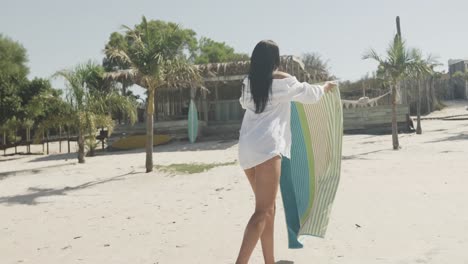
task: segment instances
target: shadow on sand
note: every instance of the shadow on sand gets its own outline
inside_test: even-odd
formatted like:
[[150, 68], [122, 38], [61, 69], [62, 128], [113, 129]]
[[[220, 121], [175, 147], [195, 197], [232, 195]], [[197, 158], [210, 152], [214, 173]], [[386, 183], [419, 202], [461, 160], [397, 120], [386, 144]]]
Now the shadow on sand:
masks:
[[71, 160], [76, 159], [77, 161], [77, 153], [62, 153], [60, 154], [55, 154], [45, 155], [37, 158], [30, 161], [28, 162], [33, 162], [50, 161], [65, 160], [65, 161], [70, 159]]
[[[173, 142], [164, 145], [156, 146], [153, 149], [154, 154], [160, 153], [171, 152], [197, 151], [212, 150], [224, 150], [229, 148], [237, 144], [238, 140], [219, 140], [215, 141], [211, 140], [212, 141], [201, 141], [193, 144], [185, 141], [183, 142]], [[77, 153], [65, 153], [61, 154], [55, 154], [43, 156], [37, 158], [29, 161], [30, 162], [54, 161], [61, 160], [77, 159]], [[145, 153], [144, 147], [139, 149], [125, 150], [95, 150], [96, 156], [105, 156], [120, 155], [140, 153]], [[91, 157], [85, 157], [88, 158], [93, 158]]]
[[47, 166], [39, 168], [30, 169], [18, 170], [2, 172], [0, 174], [0, 180], [2, 180], [8, 177], [20, 175], [37, 174], [47, 169], [66, 166], [73, 165], [77, 164], [75, 163], [66, 163], [68, 164], [63, 164]]
[[36, 205], [40, 203], [37, 200], [37, 199], [50, 196], [66, 195], [71, 192], [81, 190], [105, 183], [114, 181], [123, 180], [123, 177], [134, 174], [138, 174], [138, 172], [133, 171], [120, 175], [115, 176], [107, 179], [89, 182], [75, 186], [71, 187], [66, 187], [57, 189], [47, 188], [41, 188], [31, 187], [27, 189], [30, 193], [18, 195], [0, 197], [0, 204], [17, 205], [15, 204], [28, 205]]
[[238, 140], [208, 140], [206, 141], [200, 141], [195, 143], [183, 142], [174, 142], [170, 144], [158, 146], [157, 145], [154, 149], [155, 152], [171, 152], [192, 151], [215, 150], [224, 150], [229, 148], [237, 144]]
[[455, 141], [468, 140], [468, 134], [464, 133], [460, 133], [460, 134], [444, 138], [436, 140], [430, 141], [425, 142], [427, 143], [436, 143], [450, 141]]
[[[25, 157], [12, 157], [14, 158], [10, 158], [0, 159], [0, 163], [1, 162], [11, 161], [23, 158]], [[11, 154], [7, 154], [9, 155], [4, 156], [2, 157], [12, 156]]]
[[384, 151], [386, 151], [389, 149], [381, 149], [383, 150], [378, 150], [362, 153], [357, 154], [353, 155], [346, 156], [344, 155], [342, 156], [342, 160], [352, 160], [356, 159], [363, 160], [369, 160], [361, 156], [365, 156], [367, 155]]

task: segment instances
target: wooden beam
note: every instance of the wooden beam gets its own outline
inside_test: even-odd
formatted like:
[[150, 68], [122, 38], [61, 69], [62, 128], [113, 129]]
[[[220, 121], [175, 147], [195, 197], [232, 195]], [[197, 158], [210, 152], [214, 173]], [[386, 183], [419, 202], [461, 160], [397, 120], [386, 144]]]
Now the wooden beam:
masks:
[[204, 78], [204, 81], [207, 82], [216, 82], [231, 81], [242, 80], [247, 76], [245, 75], [234, 75], [230, 76], [219, 76]]
[[208, 98], [206, 93], [207, 93], [206, 91], [202, 91], [201, 93], [202, 95], [203, 101], [202, 99], [203, 104], [204, 114], [204, 120], [206, 123], [207, 126], [208, 124], [208, 119], [209, 115], [208, 110], [208, 104], [209, 106]]

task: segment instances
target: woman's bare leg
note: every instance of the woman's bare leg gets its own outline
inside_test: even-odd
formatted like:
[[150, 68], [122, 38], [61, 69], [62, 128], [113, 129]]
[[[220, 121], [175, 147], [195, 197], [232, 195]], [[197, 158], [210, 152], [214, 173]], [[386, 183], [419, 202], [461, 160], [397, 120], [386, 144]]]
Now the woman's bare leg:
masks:
[[[244, 233], [244, 237], [236, 264], [247, 264], [250, 257], [255, 247], [257, 242], [265, 230], [268, 218], [274, 217], [276, 196], [278, 189], [281, 166], [281, 158], [277, 156], [255, 167], [255, 199], [256, 203], [255, 210], [248, 223]], [[273, 250], [269, 248], [273, 246], [272, 240], [271, 243], [265, 245], [266, 253], [264, 250], [264, 256], [273, 256]], [[273, 264], [275, 260], [271, 259], [265, 260], [267, 264]], [[271, 235], [270, 239], [274, 239]]]
[[[272, 216], [267, 218], [266, 224], [263, 232], [260, 238], [261, 242], [264, 259], [265, 263], [274, 263], [274, 225], [276, 206], [274, 206], [274, 211]], [[249, 181], [251, 186], [255, 195], [255, 188], [256, 183], [255, 178], [255, 168], [245, 170], [245, 173]]]

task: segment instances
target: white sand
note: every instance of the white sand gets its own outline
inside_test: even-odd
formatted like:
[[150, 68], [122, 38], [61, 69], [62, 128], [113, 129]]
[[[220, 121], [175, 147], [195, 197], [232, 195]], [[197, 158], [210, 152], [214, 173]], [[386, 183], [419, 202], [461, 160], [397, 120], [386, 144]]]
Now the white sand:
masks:
[[[247, 180], [238, 165], [218, 167], [204, 173], [187, 175], [170, 175], [160, 172], [144, 174], [144, 151], [112, 152], [87, 159], [86, 165], [76, 164], [75, 154], [60, 154], [45, 156], [12, 156], [0, 158], [0, 263], [61, 263], [149, 263], [234, 263], [241, 241], [245, 225], [253, 209], [253, 196]], [[468, 191], [468, 121], [447, 121], [429, 120], [423, 122], [423, 135], [407, 134], [400, 135], [401, 151], [391, 151], [391, 136], [354, 135], [345, 137], [343, 155], [342, 178], [325, 239], [311, 238], [307, 240], [304, 249], [287, 250], [287, 238], [281, 198], [277, 201], [278, 209], [275, 232], [277, 260], [287, 260], [298, 264], [319, 263], [451, 263], [468, 263]], [[155, 148], [155, 164], [202, 162], [206, 163], [235, 161], [237, 157], [237, 141], [205, 142], [192, 145], [178, 143]], [[466, 114], [467, 101], [450, 103], [450, 107], [432, 115]], [[259, 245], [253, 255], [251, 263], [263, 263]], [[50, 149], [58, 151], [55, 143]]]

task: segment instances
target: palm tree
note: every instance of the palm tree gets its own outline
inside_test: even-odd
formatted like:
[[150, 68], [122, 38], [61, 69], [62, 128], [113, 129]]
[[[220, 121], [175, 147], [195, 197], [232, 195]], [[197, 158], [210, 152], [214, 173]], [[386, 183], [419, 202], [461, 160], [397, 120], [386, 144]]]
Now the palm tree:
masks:
[[65, 122], [69, 125], [73, 123], [78, 133], [78, 160], [80, 164], [85, 162], [85, 142], [87, 139], [91, 154], [93, 154], [96, 140], [96, 131], [98, 127], [106, 127], [111, 131], [114, 125], [112, 118], [112, 112], [119, 111], [127, 113], [132, 123], [136, 121], [136, 111], [135, 102], [129, 98], [122, 96], [112, 89], [98, 89], [104, 82], [103, 70], [96, 63], [88, 62], [89, 63], [76, 66], [73, 70], [63, 70], [58, 72], [53, 76], [65, 78], [67, 88], [67, 92], [66, 96], [69, 106], [69, 110], [61, 116], [54, 117], [43, 122], [43, 128], [52, 126], [56, 126]]
[[153, 127], [154, 105], [155, 90], [161, 87], [173, 87], [176, 85], [184, 85], [193, 86], [201, 83], [201, 77], [196, 67], [188, 62], [183, 54], [179, 52], [182, 45], [178, 36], [181, 29], [175, 25], [171, 25], [171, 30], [162, 34], [160, 34], [148, 26], [147, 20], [143, 16], [141, 24], [132, 29], [128, 26], [124, 26], [129, 44], [127, 49], [109, 46], [105, 50], [106, 56], [112, 59], [117, 59], [129, 65], [129, 69], [109, 73], [108, 76], [113, 79], [119, 79], [123, 75], [131, 76], [134, 83], [146, 89], [148, 93], [146, 115], [147, 113], [146, 128], [146, 172], [151, 172], [153, 169], [153, 160], [152, 156], [153, 148], [153, 135], [154, 131]]
[[412, 49], [407, 49], [404, 41], [397, 34], [394, 39], [390, 44], [385, 58], [379, 56], [375, 50], [371, 49], [364, 54], [362, 58], [365, 59], [372, 59], [379, 63], [377, 73], [391, 88], [392, 100], [392, 142], [394, 151], [399, 149], [397, 116], [396, 112], [397, 98], [397, 94], [399, 91], [399, 84], [401, 80], [415, 72], [422, 70], [423, 67], [416, 56], [417, 52]]

